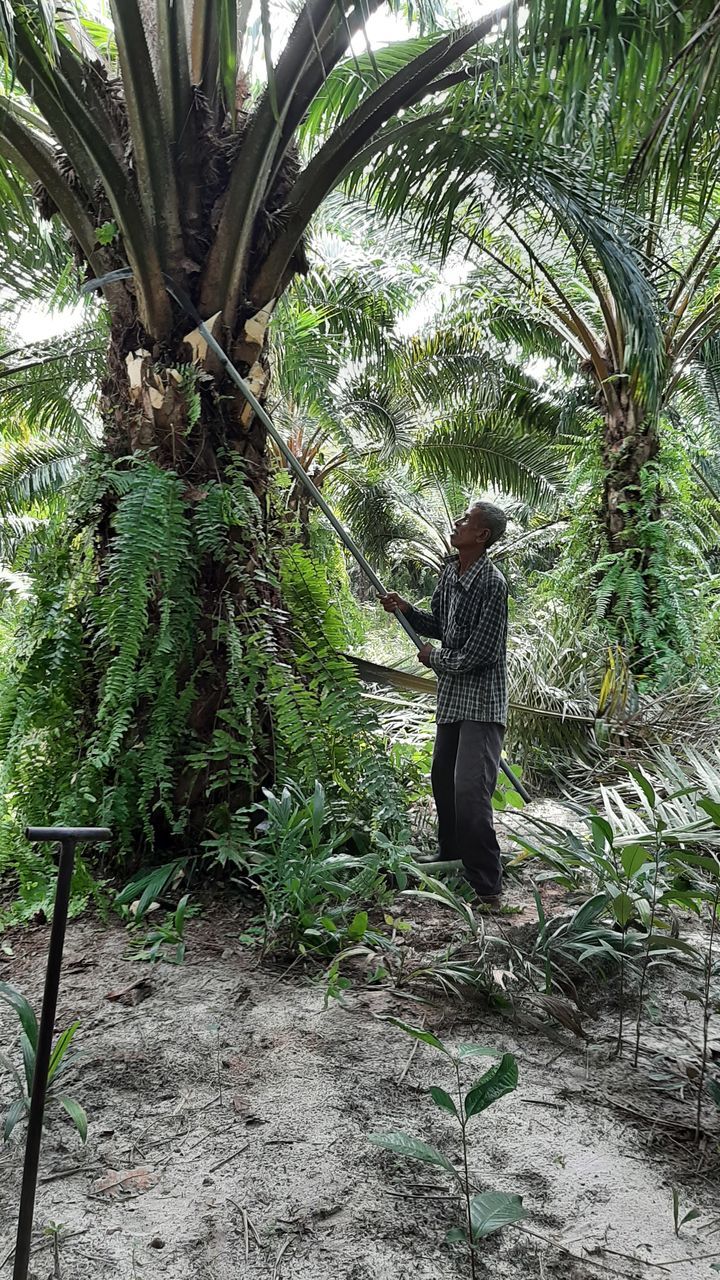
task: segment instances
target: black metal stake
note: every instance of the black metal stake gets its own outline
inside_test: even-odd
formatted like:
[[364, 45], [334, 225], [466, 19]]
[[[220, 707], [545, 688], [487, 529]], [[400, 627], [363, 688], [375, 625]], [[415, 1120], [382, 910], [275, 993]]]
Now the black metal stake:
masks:
[[105, 841], [112, 837], [108, 828], [26, 828], [26, 837], [30, 843], [58, 842], [60, 846], [59, 867], [42, 1006], [35, 1059], [15, 1251], [13, 1280], [26, 1280], [30, 1258], [31, 1240], [47, 1083], [66, 929], [76, 843]]

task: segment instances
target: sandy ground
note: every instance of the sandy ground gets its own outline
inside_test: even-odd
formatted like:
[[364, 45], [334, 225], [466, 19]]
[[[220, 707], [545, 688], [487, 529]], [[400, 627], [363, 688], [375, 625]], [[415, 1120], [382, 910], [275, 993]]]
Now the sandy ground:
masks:
[[[476, 1275], [506, 1280], [616, 1276], [711, 1280], [713, 1262], [720, 1263], [720, 1227], [715, 1186], [720, 1157], [717, 1135], [695, 1148], [684, 1126], [692, 1122], [692, 1102], [657, 1092], [648, 1066], [634, 1072], [628, 1059], [610, 1059], [609, 993], [596, 989], [588, 995], [588, 1044], [556, 1024], [511, 1018], [449, 997], [419, 1004], [408, 993], [353, 985], [344, 1002], [324, 1008], [323, 989], [301, 973], [258, 966], [256, 957], [237, 941], [244, 923], [240, 906], [211, 904], [189, 925], [186, 963], [150, 968], [127, 960], [127, 938], [121, 924], [84, 918], [69, 926], [57, 1027], [79, 1018], [81, 1059], [63, 1087], [85, 1106], [91, 1122], [84, 1148], [67, 1120], [51, 1112], [43, 1148], [32, 1271], [41, 1280], [55, 1274], [48, 1223], [62, 1224], [58, 1274], [68, 1280], [111, 1276], [123, 1280], [451, 1280], [471, 1276], [467, 1256], [443, 1243], [446, 1230], [458, 1220], [447, 1193], [442, 1176], [420, 1164], [399, 1162], [367, 1143], [370, 1132], [401, 1129], [458, 1155], [454, 1123], [429, 1102], [427, 1086], [451, 1085], [442, 1058], [423, 1044], [410, 1060], [411, 1042], [381, 1016], [390, 1013], [432, 1027], [451, 1044], [471, 1040], [513, 1052], [519, 1062], [520, 1087], [475, 1121], [470, 1166], [478, 1188], [521, 1193], [528, 1219], [486, 1241]], [[39, 1006], [48, 934], [45, 925], [6, 935], [14, 954], [0, 957], [0, 977], [13, 982]], [[0, 1278], [9, 1277], [21, 1172], [23, 1127], [0, 1152]], [[443, 908], [401, 908], [415, 922], [408, 946], [436, 948], [454, 927]], [[684, 1007], [675, 990], [652, 996], [668, 1015], [653, 1032], [663, 1046], [680, 1043]], [[681, 1212], [701, 1211], [675, 1238], [671, 1188], [679, 1192]], [[14, 1054], [15, 1023], [0, 1004], [0, 1045]], [[2, 1111], [11, 1097], [9, 1078], [0, 1074]], [[120, 999], [107, 999], [140, 979], [145, 983]]]

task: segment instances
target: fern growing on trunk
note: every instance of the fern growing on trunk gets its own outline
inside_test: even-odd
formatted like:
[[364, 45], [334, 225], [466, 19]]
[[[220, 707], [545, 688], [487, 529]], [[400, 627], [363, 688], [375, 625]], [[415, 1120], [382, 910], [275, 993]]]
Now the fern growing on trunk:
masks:
[[[44, 902], [47, 863], [26, 850], [22, 833], [26, 823], [103, 821], [114, 830], [117, 856], [129, 862], [205, 851], [226, 861], [244, 840], [246, 809], [261, 797], [261, 785], [290, 779], [309, 791], [319, 779], [332, 799], [353, 814], [358, 830], [379, 828], [396, 835], [404, 822], [402, 792], [378, 740], [376, 720], [361, 697], [354, 671], [337, 653], [345, 638], [324, 568], [292, 547], [281, 553], [279, 571], [268, 553], [261, 510], [237, 463], [232, 483], [211, 482], [188, 502], [178, 475], [138, 456], [130, 468], [91, 468], [76, 487], [73, 518], [80, 531], [70, 547], [49, 537], [38, 566], [32, 594], [21, 603], [6, 651], [0, 710], [0, 789], [9, 799], [0, 829], [0, 872], [16, 866], [24, 896]], [[224, 576], [213, 613], [206, 612], [205, 580], [222, 565]], [[99, 539], [110, 536], [112, 552], [99, 562], [94, 551]], [[105, 527], [108, 494], [112, 500], [111, 528]], [[218, 698], [215, 666], [225, 673]]]

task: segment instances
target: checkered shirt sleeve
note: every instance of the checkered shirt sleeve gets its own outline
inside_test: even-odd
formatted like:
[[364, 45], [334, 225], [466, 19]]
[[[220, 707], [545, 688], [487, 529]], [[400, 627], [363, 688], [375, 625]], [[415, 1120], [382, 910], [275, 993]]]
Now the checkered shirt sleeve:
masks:
[[441, 648], [431, 648], [429, 662], [438, 682], [437, 719], [440, 724], [468, 720], [505, 724], [507, 719], [507, 681], [506, 658], [507, 630], [507, 587], [503, 576], [490, 561], [483, 559], [459, 578], [456, 561], [451, 561], [444, 569], [433, 595], [429, 612], [413, 609], [406, 616], [417, 631], [441, 641]]

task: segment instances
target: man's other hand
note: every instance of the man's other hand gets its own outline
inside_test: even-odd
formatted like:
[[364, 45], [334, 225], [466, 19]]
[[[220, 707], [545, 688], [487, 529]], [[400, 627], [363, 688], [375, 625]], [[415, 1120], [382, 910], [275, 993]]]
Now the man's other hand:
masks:
[[381, 604], [387, 612], [392, 613], [399, 611], [404, 614], [411, 608], [411, 604], [395, 592], [389, 592], [385, 595], [380, 597]]
[[428, 667], [430, 666], [429, 656], [434, 651], [434, 647], [429, 643], [425, 643], [420, 649], [417, 655], [420, 662], [424, 665]]

